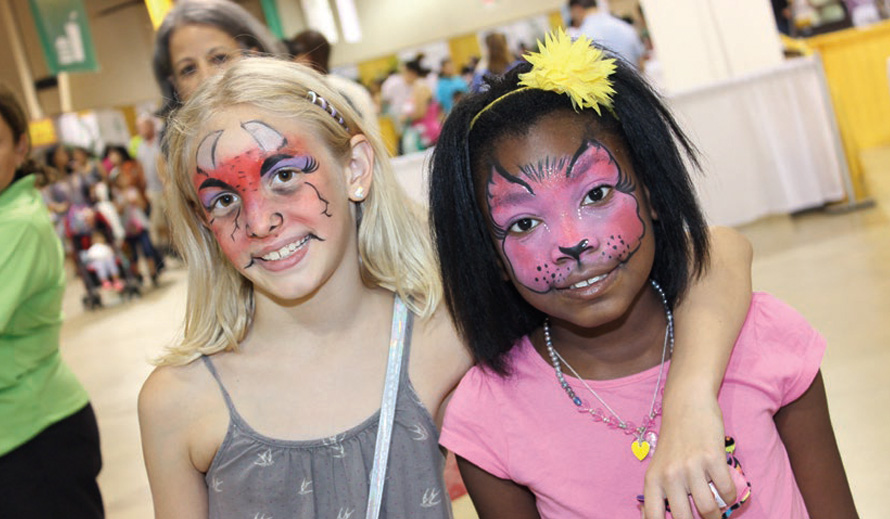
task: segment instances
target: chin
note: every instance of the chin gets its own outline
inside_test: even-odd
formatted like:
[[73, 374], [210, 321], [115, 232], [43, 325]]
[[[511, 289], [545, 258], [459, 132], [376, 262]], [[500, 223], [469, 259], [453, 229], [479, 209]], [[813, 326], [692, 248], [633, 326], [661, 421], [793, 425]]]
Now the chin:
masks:
[[554, 318], [565, 322], [575, 327], [590, 330], [612, 324], [618, 324], [629, 312], [633, 301], [620, 298], [604, 298], [573, 308], [568, 308], [544, 310]]
[[288, 286], [280, 284], [272, 287], [258, 285], [254, 285], [256, 291], [261, 294], [283, 306], [288, 306], [297, 304], [309, 298], [316, 291], [309, 288], [301, 286]]

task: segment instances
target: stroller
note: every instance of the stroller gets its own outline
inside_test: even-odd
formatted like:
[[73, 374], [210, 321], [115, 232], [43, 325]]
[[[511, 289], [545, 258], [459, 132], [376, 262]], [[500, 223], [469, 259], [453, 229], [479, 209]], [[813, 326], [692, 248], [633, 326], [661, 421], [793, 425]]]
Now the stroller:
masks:
[[121, 301], [126, 301], [141, 295], [141, 283], [133, 274], [128, 257], [121, 250], [117, 244], [110, 226], [101, 213], [88, 206], [72, 206], [65, 220], [66, 235], [71, 240], [74, 252], [74, 261], [78, 276], [82, 279], [87, 293], [82, 298], [82, 303], [85, 309], [92, 310], [103, 306], [100, 289], [102, 285], [95, 269], [90, 266], [87, 260], [87, 252], [93, 243], [93, 233], [97, 232], [102, 235], [114, 252], [114, 261], [120, 274], [122, 285], [118, 291]]

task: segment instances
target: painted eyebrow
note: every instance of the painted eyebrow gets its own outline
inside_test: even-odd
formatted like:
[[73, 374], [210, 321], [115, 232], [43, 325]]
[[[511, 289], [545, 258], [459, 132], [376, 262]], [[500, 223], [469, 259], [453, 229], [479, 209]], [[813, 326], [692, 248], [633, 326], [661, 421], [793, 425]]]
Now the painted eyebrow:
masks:
[[265, 176], [269, 171], [282, 164], [287, 167], [292, 167], [300, 170], [307, 174], [317, 169], [317, 162], [313, 157], [306, 155], [274, 154], [265, 159], [260, 169], [260, 177]]
[[225, 182], [215, 178], [208, 178], [202, 182], [197, 191], [207, 188], [216, 187], [226, 189], [235, 190], [232, 186]]
[[530, 163], [519, 166], [520, 172], [527, 178], [533, 181], [540, 182], [548, 178], [555, 172], [564, 171], [567, 178], [571, 176], [571, 167], [570, 160], [575, 160], [567, 156], [557, 157], [546, 156], [544, 159], [540, 159], [535, 163]]
[[[534, 191], [528, 183], [506, 171], [500, 164], [493, 160], [492, 167], [493, 172], [491, 175], [488, 183], [490, 186], [494, 181], [494, 174], [498, 174], [506, 180], [511, 183], [519, 185], [529, 193], [534, 196], [536, 195]], [[488, 196], [491, 197], [490, 190], [486, 189]]]
[[[635, 184], [627, 173], [618, 162], [610, 149], [597, 139], [593, 138], [586, 138], [576, 153], [568, 169], [568, 175], [573, 174], [576, 163], [585, 152], [591, 148], [596, 148], [605, 151], [608, 157], [607, 164], [614, 165], [618, 173], [618, 181], [614, 187], [619, 191], [625, 193], [631, 193], [635, 188]], [[605, 162], [597, 160], [596, 163], [600, 163]]]

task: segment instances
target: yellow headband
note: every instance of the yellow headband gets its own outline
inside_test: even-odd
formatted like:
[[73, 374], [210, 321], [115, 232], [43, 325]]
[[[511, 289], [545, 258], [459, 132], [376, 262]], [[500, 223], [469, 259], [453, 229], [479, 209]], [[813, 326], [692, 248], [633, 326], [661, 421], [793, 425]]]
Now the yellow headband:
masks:
[[531, 89], [538, 89], [568, 95], [575, 110], [592, 108], [601, 116], [600, 105], [612, 110], [612, 96], [615, 92], [609, 77], [615, 70], [615, 58], [605, 58], [602, 50], [591, 45], [591, 40], [583, 35], [573, 41], [561, 28], [556, 32], [547, 34], [544, 43], [538, 41], [539, 52], [530, 54], [525, 58], [532, 66], [532, 70], [519, 76], [521, 88], [509, 92], [493, 100], [474, 116], [470, 123], [470, 130], [482, 115], [500, 101], [516, 93]]

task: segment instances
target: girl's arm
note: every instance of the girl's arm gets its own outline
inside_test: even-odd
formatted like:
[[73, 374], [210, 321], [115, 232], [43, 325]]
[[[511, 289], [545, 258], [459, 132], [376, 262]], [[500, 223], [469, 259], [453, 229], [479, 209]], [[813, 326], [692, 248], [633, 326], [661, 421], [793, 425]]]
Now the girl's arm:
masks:
[[457, 461], [461, 476], [471, 498], [479, 519], [496, 519], [508, 517], [512, 519], [540, 519], [533, 494], [526, 488], [518, 485], [512, 481], [499, 478], [482, 469], [457, 455]]
[[831, 424], [822, 377], [820, 371], [807, 391], [797, 400], [780, 409], [774, 418], [780, 435], [787, 450], [793, 471], [811, 519], [859, 519], [853, 500]]
[[159, 368], [149, 376], [139, 395], [138, 410], [144, 458], [149, 480], [156, 519], [175, 518], [208, 518], [208, 498], [204, 476], [192, 463], [188, 443], [190, 416], [195, 416], [194, 399], [185, 391], [180, 391], [182, 384], [169, 368]]
[[720, 518], [720, 512], [707, 483], [712, 482], [727, 502], [732, 502], [735, 491], [725, 459], [724, 431], [722, 414], [717, 402], [717, 396], [733, 346], [747, 314], [751, 298], [751, 273], [752, 249], [747, 239], [733, 229], [717, 227], [710, 229], [712, 243], [710, 264], [703, 277], [695, 281], [675, 311], [676, 345], [664, 394], [662, 426], [655, 454], [646, 474], [644, 487], [645, 515], [648, 519], [665, 518], [664, 498], [669, 500], [673, 519], [691, 519], [690, 494], [701, 516], [706, 519]]

